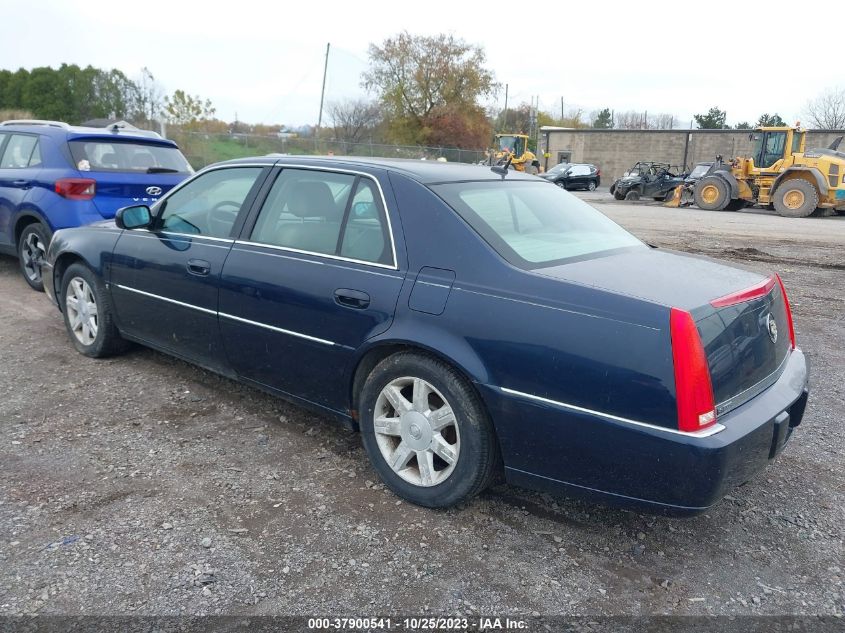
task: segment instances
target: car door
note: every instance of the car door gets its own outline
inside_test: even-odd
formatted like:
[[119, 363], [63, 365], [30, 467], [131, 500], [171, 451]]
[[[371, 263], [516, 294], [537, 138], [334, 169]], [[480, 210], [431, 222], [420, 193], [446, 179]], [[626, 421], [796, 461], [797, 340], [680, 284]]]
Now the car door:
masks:
[[0, 134], [0, 243], [8, 250], [16, 248], [13, 221], [18, 210], [31, 192], [35, 178], [41, 167], [40, 150], [37, 134]]
[[590, 170], [586, 165], [575, 165], [570, 169], [568, 186], [575, 189], [586, 188], [587, 184], [587, 176]]
[[130, 336], [204, 366], [220, 371], [227, 369], [217, 324], [218, 287], [223, 264], [232, 246], [238, 221], [242, 221], [269, 167], [243, 165], [220, 168], [204, 172], [176, 189], [156, 206], [154, 219], [150, 229], [124, 230], [114, 248], [110, 273], [110, 286], [121, 330]]
[[280, 170], [253, 221], [248, 222], [225, 263], [221, 280], [219, 312], [221, 335], [231, 365], [240, 377], [333, 410], [345, 412], [349, 393], [343, 379], [353, 353], [370, 337], [385, 331], [391, 323], [404, 275], [398, 268], [392, 223], [379, 180], [374, 175], [349, 171], [285, 167]]

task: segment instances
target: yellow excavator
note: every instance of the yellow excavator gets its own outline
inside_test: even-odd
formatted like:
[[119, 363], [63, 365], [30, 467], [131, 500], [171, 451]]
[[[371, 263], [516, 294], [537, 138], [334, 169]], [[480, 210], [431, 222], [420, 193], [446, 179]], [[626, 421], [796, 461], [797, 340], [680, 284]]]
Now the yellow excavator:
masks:
[[495, 148], [490, 152], [491, 164], [496, 165], [505, 164], [510, 157], [510, 164], [515, 170], [536, 174], [539, 170], [539, 162], [534, 153], [528, 149], [529, 136], [525, 134], [511, 133], [495, 134]]
[[708, 210], [738, 210], [748, 205], [756, 204], [773, 207], [780, 215], [787, 217], [807, 217], [819, 209], [823, 213], [845, 210], [845, 153], [837, 151], [843, 137], [839, 137], [827, 148], [805, 150], [805, 131], [797, 126], [763, 127], [755, 129], [749, 137], [753, 142], [752, 156], [736, 158], [724, 163], [719, 155], [707, 174], [696, 182], [693, 194], [696, 206]]

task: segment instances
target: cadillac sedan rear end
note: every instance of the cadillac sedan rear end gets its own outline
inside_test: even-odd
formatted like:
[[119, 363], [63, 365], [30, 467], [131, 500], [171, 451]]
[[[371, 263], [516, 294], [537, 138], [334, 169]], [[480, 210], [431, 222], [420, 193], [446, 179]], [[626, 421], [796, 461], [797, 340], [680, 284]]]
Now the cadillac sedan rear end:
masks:
[[713, 505], [733, 487], [747, 481], [780, 453], [803, 416], [809, 390], [806, 358], [797, 347], [787, 295], [780, 279], [704, 258], [649, 248], [579, 201], [570, 200], [571, 214], [544, 211], [554, 207], [552, 187], [510, 184], [510, 204], [497, 204], [489, 186], [462, 182], [434, 188], [511, 266], [510, 272], [498, 271], [498, 283], [512, 286], [514, 293], [485, 292], [465, 287], [473, 296], [453, 292], [449, 304], [456, 310], [495, 315], [496, 326], [476, 325], [471, 336], [490, 373], [479, 387], [496, 426], [508, 480], [519, 485], [588, 497], [619, 505], [672, 514], [696, 514]]

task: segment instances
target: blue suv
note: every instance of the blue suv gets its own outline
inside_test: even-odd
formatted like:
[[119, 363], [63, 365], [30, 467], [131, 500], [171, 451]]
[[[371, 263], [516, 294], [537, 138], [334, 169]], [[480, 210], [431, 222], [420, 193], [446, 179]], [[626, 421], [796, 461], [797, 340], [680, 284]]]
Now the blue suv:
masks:
[[105, 128], [77, 127], [60, 122], [31, 120], [15, 120], [0, 123], [0, 252], [17, 256], [25, 279], [33, 289], [42, 290], [41, 265], [53, 233], [58, 229], [77, 226], [113, 218], [117, 209], [132, 204], [151, 204], [194, 171], [175, 143], [153, 132], [143, 131], [126, 124], [115, 124]]

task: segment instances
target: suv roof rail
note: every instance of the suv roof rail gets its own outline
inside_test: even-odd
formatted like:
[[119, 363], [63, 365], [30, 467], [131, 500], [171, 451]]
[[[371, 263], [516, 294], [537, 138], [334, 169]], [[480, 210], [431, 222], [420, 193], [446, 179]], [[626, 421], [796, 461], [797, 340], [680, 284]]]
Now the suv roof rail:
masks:
[[9, 125], [41, 125], [66, 129], [70, 128], [69, 124], [64, 122], [48, 120], [28, 119], [20, 119], [18, 120], [11, 120], [3, 121], [0, 125], [4, 126]]

